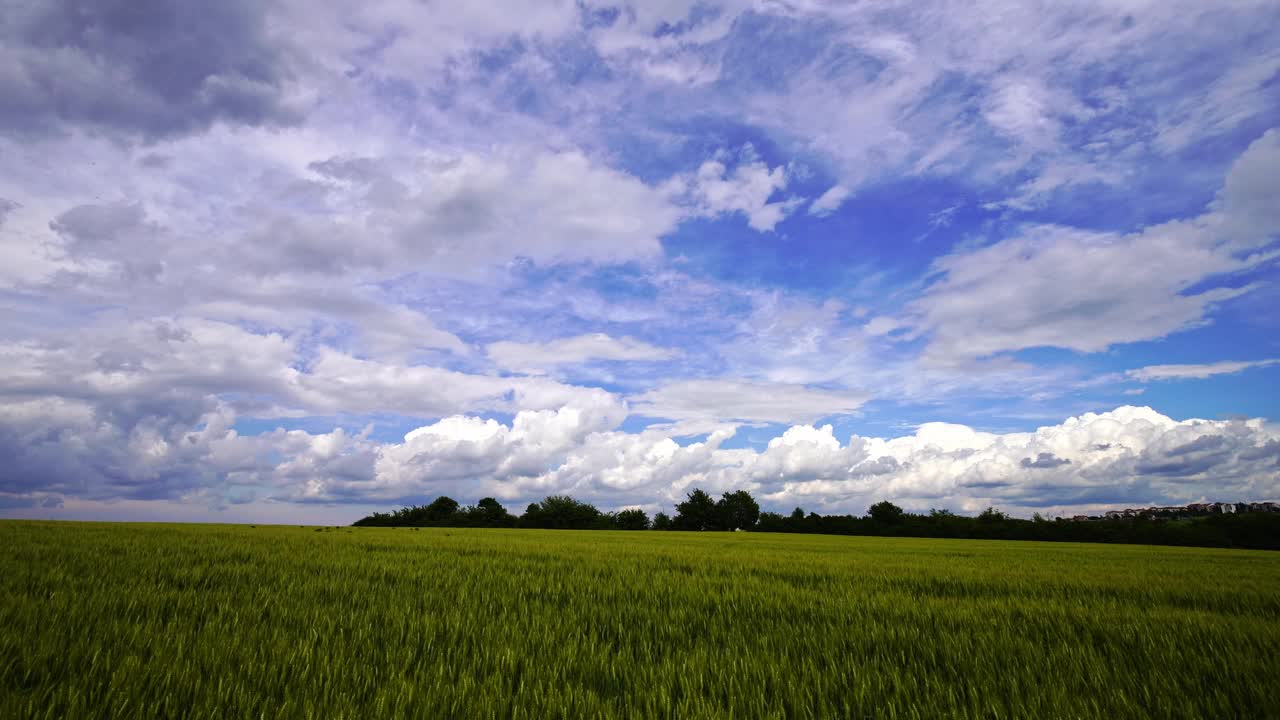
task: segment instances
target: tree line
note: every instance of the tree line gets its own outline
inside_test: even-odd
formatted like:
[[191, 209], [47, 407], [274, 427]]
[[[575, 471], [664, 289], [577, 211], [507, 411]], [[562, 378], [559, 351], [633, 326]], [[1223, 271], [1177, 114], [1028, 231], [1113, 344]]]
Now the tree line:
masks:
[[359, 527], [470, 527], [605, 530], [742, 531], [882, 536], [1057, 541], [1280, 549], [1280, 514], [1252, 513], [1226, 514], [1169, 520], [1142, 517], [1091, 521], [1050, 520], [1037, 514], [1030, 520], [1014, 518], [992, 507], [976, 516], [959, 515], [946, 510], [932, 510], [925, 514], [910, 513], [888, 501], [877, 502], [862, 516], [809, 513], [798, 507], [788, 515], [762, 511], [754, 498], [745, 489], [725, 493], [717, 500], [701, 489], [694, 489], [676, 506], [673, 517], [659, 511], [651, 518], [640, 508], [605, 513], [593, 505], [565, 495], [553, 495], [529, 505], [521, 516], [514, 516], [493, 497], [485, 497], [472, 506], [464, 506], [444, 495], [425, 505], [405, 507], [389, 513], [376, 512], [353, 523]]
[[554, 495], [528, 505], [523, 515], [514, 517], [493, 497], [482, 498], [475, 506], [462, 506], [454, 499], [442, 495], [427, 505], [410, 506], [388, 513], [376, 512], [355, 522], [355, 526], [378, 527], [475, 527], [601, 530], [748, 530], [756, 527], [760, 516], [759, 506], [749, 493], [741, 490], [726, 493], [717, 501], [704, 491], [695, 488], [684, 502], [677, 504], [674, 518], [660, 511], [652, 519], [642, 509], [627, 509], [616, 512], [603, 512], [593, 505], [565, 495]]

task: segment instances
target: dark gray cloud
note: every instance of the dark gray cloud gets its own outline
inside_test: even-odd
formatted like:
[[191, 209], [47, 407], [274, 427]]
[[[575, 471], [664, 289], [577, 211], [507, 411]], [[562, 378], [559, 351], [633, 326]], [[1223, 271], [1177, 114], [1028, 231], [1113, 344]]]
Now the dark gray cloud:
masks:
[[141, 167], [157, 170], [166, 169], [173, 165], [173, 158], [167, 155], [156, 153], [150, 153], [139, 158], [138, 163]]
[[148, 220], [142, 205], [135, 203], [121, 203], [109, 205], [80, 205], [67, 210], [50, 223], [50, 228], [61, 238], [61, 248], [70, 259], [102, 261], [116, 269], [115, 277], [130, 287], [143, 280], [155, 281], [164, 270], [162, 229]]
[[1220, 435], [1202, 435], [1195, 439], [1166, 452], [1167, 456], [1181, 456], [1201, 452], [1220, 449], [1227, 445], [1227, 438]]
[[1070, 464], [1070, 460], [1056, 457], [1053, 453], [1045, 452], [1040, 452], [1034, 460], [1028, 457], [1022, 459], [1020, 463], [1022, 467], [1026, 468], [1045, 469], [1050, 469]]
[[0, 198], [0, 224], [3, 224], [8, 214], [19, 208], [19, 204], [13, 201], [4, 198]]
[[1143, 452], [1134, 467], [1136, 473], [1179, 478], [1192, 478], [1205, 474], [1222, 474], [1227, 467], [1252, 467], [1251, 472], [1266, 472], [1265, 467], [1280, 459], [1280, 442], [1269, 438], [1261, 444], [1256, 444], [1257, 438], [1246, 430], [1247, 424], [1240, 421], [1228, 421], [1226, 427], [1233, 431], [1224, 433], [1215, 428], [1168, 448], [1152, 447]]
[[1265, 460], [1269, 459], [1275, 461], [1275, 464], [1280, 465], [1280, 440], [1272, 440], [1267, 441], [1263, 444], [1244, 449], [1240, 454], [1240, 459], [1248, 461]]
[[1177, 478], [1192, 477], [1218, 468], [1222, 463], [1223, 457], [1213, 454], [1191, 457], [1177, 457], [1158, 459], [1151, 459], [1140, 461], [1135, 467], [1136, 472], [1143, 474], [1159, 475]]
[[299, 118], [284, 100], [284, 88], [290, 77], [286, 58], [268, 36], [262, 3], [245, 0], [49, 0], [6, 5], [0, 28], [0, 122], [0, 131], [32, 136], [79, 126], [111, 135], [157, 139], [201, 130], [218, 121], [251, 125], [291, 124]]

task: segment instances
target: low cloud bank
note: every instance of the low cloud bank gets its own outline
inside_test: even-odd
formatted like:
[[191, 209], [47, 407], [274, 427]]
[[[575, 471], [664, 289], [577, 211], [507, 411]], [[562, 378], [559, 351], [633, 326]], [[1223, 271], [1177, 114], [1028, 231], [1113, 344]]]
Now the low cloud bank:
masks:
[[831, 426], [794, 425], [759, 450], [724, 447], [736, 429], [725, 425], [696, 442], [683, 443], [659, 430], [621, 432], [626, 406], [604, 392], [581, 405], [517, 412], [510, 423], [467, 415], [450, 416], [407, 433], [401, 442], [377, 442], [366, 433], [279, 430], [246, 437], [233, 428], [234, 417], [226, 407], [191, 407], [186, 415], [108, 414], [69, 399], [12, 403], [0, 410], [0, 449], [10, 460], [0, 474], [0, 508], [10, 513], [32, 508], [54, 509], [62, 501], [165, 500], [225, 507], [254, 502], [345, 504], [392, 503], [444, 494], [462, 497], [493, 496], [516, 504], [562, 492], [608, 507], [669, 508], [695, 485], [716, 492], [745, 487], [767, 508], [787, 510], [797, 505], [824, 513], [863, 512], [870, 503], [887, 498], [909, 509], [945, 508], [970, 513], [994, 504], [1018, 514], [1070, 512], [1110, 507], [1217, 500], [1271, 499], [1280, 496], [1280, 430], [1260, 420], [1173, 420], [1149, 408], [1126, 406], [1101, 414], [1088, 413], [1032, 432], [996, 434], [948, 423], [925, 423], [913, 434], [895, 438], [835, 437]]

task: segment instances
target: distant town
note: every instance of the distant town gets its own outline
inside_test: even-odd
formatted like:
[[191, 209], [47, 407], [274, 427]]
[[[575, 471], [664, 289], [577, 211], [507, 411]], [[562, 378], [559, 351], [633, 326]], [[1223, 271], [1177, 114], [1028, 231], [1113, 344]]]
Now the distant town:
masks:
[[1157, 519], [1172, 519], [1219, 514], [1254, 513], [1280, 513], [1280, 502], [1234, 502], [1195, 503], [1182, 506], [1158, 506], [1107, 511], [1102, 515], [1077, 515], [1069, 518], [1074, 521], [1092, 521], [1140, 518]]

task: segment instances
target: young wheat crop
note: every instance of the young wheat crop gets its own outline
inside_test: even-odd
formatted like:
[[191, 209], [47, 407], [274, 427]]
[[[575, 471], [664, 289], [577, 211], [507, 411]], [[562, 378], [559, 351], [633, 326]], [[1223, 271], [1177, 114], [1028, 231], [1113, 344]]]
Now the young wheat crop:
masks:
[[1157, 547], [711, 533], [249, 527], [3, 522], [0, 530], [0, 715], [4, 718], [365, 718], [398, 717], [507, 718], [1078, 718], [1277, 717], [1280, 706], [1280, 554]]

